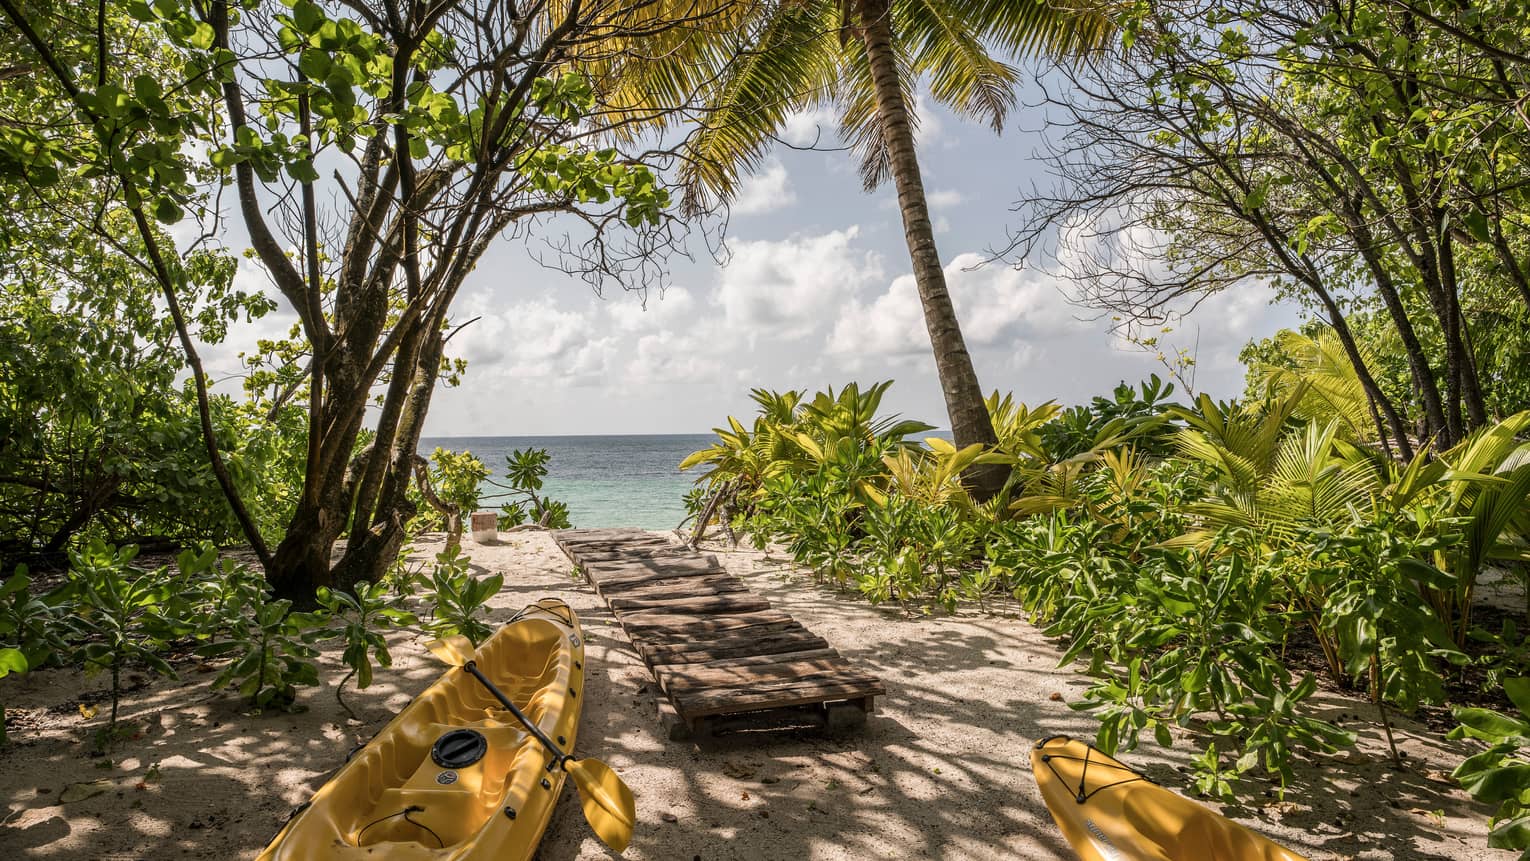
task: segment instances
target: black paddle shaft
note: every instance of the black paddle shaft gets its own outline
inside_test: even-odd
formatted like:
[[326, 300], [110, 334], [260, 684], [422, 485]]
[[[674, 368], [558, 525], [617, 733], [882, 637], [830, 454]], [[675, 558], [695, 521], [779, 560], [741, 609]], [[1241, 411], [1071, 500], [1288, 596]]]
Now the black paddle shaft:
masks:
[[478, 669], [475, 662], [469, 661], [462, 668], [475, 678], [508, 710], [515, 716], [530, 733], [554, 755], [554, 762], [548, 766], [550, 771], [553, 766], [562, 767], [571, 756], [564, 752]]

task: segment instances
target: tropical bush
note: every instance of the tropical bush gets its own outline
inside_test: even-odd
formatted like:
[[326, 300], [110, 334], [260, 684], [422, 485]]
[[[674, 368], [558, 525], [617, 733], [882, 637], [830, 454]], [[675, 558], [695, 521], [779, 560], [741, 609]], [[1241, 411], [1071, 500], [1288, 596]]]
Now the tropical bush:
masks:
[[571, 527], [567, 503], [548, 498], [540, 493], [549, 470], [550, 454], [544, 449], [529, 448], [522, 450], [515, 450], [506, 455], [506, 483], [490, 480], [491, 485], [500, 489], [499, 497], [507, 499], [502, 505], [498, 521], [500, 528], [509, 528], [530, 522], [548, 529], [563, 529]]
[[1526, 752], [1530, 747], [1530, 678], [1513, 678], [1505, 681], [1504, 690], [1517, 711], [1517, 715], [1507, 715], [1483, 708], [1456, 708], [1453, 713], [1461, 725], [1451, 733], [1451, 738], [1473, 738], [1487, 743], [1489, 748], [1464, 760], [1451, 774], [1461, 787], [1479, 801], [1496, 805], [1488, 845], [1494, 848], [1527, 850], [1530, 855], [1530, 758]]
[[383, 668], [392, 667], [392, 660], [385, 634], [388, 629], [418, 624], [418, 618], [414, 614], [399, 607], [397, 596], [390, 595], [388, 586], [382, 583], [371, 584], [364, 581], [357, 584], [352, 592], [319, 588], [317, 597], [322, 613], [323, 626], [318, 633], [318, 639], [337, 639], [345, 643], [341, 661], [349, 670], [336, 686], [335, 695], [337, 703], [351, 716], [356, 716], [342, 696], [346, 684], [354, 677], [358, 689], [366, 689], [373, 681], [373, 660]]
[[109, 741], [116, 732], [123, 671], [129, 663], [141, 665], [159, 675], [174, 677], [175, 671], [162, 655], [168, 642], [190, 631], [178, 609], [178, 590], [164, 568], [151, 571], [133, 568], [130, 564], [139, 549], [133, 545], [114, 549], [96, 540], [82, 550], [71, 554], [70, 580], [80, 637], [74, 659], [84, 665], [87, 673], [102, 671], [110, 673], [110, 714], [103, 738]]
[[464, 635], [476, 645], [486, 639], [493, 630], [481, 617], [488, 599], [499, 592], [503, 585], [503, 574], [495, 574], [480, 578], [472, 575], [470, 559], [460, 553], [459, 549], [450, 547], [438, 555], [423, 599], [430, 609], [430, 618], [423, 624], [426, 630], [438, 637]]
[[447, 531], [449, 544], [460, 538], [464, 516], [479, 508], [480, 486], [489, 474], [488, 468], [470, 451], [457, 452], [438, 446], [427, 461], [417, 463], [416, 476], [418, 481], [410, 487], [410, 498], [415, 500], [416, 514], [409, 524], [409, 535], [424, 531]]
[[[1096, 681], [1074, 705], [1099, 717], [1098, 745], [1108, 751], [1133, 747], [1145, 731], [1162, 745], [1187, 736], [1202, 748], [1195, 778], [1202, 791], [1231, 798], [1257, 776], [1288, 785], [1296, 756], [1350, 746], [1354, 735], [1315, 716], [1309, 704], [1321, 683], [1366, 694], [1390, 738], [1390, 712], [1445, 702], [1448, 684], [1487, 635], [1471, 626], [1472, 594], [1488, 565], [1525, 557], [1530, 485], [1530, 412], [1487, 426], [1449, 449], [1397, 461], [1375, 444], [1375, 431], [1345, 399], [1358, 393], [1323, 358], [1326, 341], [1307, 339], [1307, 365], [1263, 369], [1259, 396], [1226, 403], [1202, 395], [1188, 405], [1169, 402], [1172, 387], [1155, 378], [1076, 407], [1029, 406], [996, 392], [987, 402], [999, 444], [959, 449], [940, 437], [912, 440], [929, 426], [875, 415], [889, 383], [817, 394], [753, 392], [759, 411], [750, 425], [731, 417], [714, 445], [687, 457], [681, 468], [708, 466], [692, 504], [700, 519], [726, 513], [759, 546], [776, 543], [822, 582], [918, 613], [1006, 596], [1066, 645], [1064, 661], [1083, 660]], [[1011, 476], [999, 496], [977, 505], [961, 483], [964, 472], [979, 463], [1003, 463]], [[1323, 656], [1321, 674], [1290, 671], [1285, 654], [1308, 645]]]

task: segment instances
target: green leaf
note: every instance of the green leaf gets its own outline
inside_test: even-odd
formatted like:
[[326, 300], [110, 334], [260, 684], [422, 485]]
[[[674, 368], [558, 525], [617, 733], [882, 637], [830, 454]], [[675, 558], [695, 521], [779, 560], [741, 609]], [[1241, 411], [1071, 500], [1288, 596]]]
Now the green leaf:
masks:
[[322, 26], [326, 19], [322, 10], [314, 3], [309, 0], [298, 0], [292, 9], [294, 23], [299, 30], [306, 34], [313, 34]]
[[1530, 678], [1510, 678], [1504, 680], [1503, 687], [1506, 694], [1523, 716], [1530, 719]]
[[157, 220], [164, 224], [170, 225], [179, 222], [184, 216], [184, 212], [180, 205], [168, 196], [162, 196], [156, 202], [154, 213]]
[[192, 35], [186, 40], [191, 47], [204, 51], [211, 49], [216, 41], [216, 35], [212, 26], [204, 22], [198, 22]]
[[322, 80], [327, 77], [333, 66], [333, 62], [329, 54], [322, 50], [314, 48], [307, 48], [302, 51], [298, 63], [299, 71], [311, 79]]
[[1474, 210], [1465, 215], [1463, 220], [1470, 235], [1479, 242], [1489, 242], [1492, 238], [1488, 217], [1482, 212]]
[[1530, 723], [1514, 719], [1492, 710], [1474, 707], [1456, 707], [1453, 712], [1455, 718], [1470, 735], [1491, 741], [1506, 737], [1521, 736], [1530, 736]]
[[0, 648], [0, 679], [11, 673], [25, 673], [29, 668], [28, 662], [20, 649], [14, 648]]
[[307, 158], [287, 163], [286, 171], [295, 181], [305, 184], [311, 184], [318, 181], [319, 175], [312, 162]]

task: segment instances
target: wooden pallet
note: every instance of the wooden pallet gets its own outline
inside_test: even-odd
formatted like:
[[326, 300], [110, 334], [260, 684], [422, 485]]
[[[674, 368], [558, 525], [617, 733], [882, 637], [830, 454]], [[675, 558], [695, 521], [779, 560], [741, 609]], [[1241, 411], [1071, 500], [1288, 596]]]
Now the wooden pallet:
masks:
[[576, 529], [553, 532], [553, 538], [605, 600], [650, 671], [665, 699], [660, 705], [673, 738], [702, 735], [739, 725], [757, 726], [811, 720], [814, 724], [838, 727], [861, 724], [886, 690], [878, 678], [855, 668], [823, 639], [749, 589], [742, 580], [726, 572], [716, 557], [699, 553], [640, 529]]

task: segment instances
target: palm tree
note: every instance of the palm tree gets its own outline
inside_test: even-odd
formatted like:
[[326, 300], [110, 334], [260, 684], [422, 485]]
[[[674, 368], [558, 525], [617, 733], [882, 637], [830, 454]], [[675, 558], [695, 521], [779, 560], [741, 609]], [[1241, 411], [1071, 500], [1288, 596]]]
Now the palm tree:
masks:
[[[896, 187], [908, 249], [956, 445], [995, 444], [996, 437], [944, 278], [916, 152], [913, 88], [926, 80], [935, 99], [962, 115], [986, 121], [998, 133], [1015, 101], [1018, 72], [999, 57], [1038, 53], [1059, 56], [1100, 46], [1111, 32], [1111, 19], [1103, 7], [1066, 8], [1043, 0], [749, 0], [708, 21], [708, 29], [676, 30], [648, 44], [649, 57], [613, 74], [604, 87], [613, 108], [640, 110], [674, 102], [695, 91], [706, 93], [704, 126], [690, 138], [689, 159], [680, 173], [684, 207], [693, 213], [732, 196], [739, 176], [759, 166], [788, 117], [795, 112], [829, 108], [838, 110], [841, 136], [860, 157], [863, 183], [870, 191], [890, 177]], [[980, 501], [996, 493], [1006, 477], [1005, 468], [994, 465], [969, 471], [967, 480]]]

